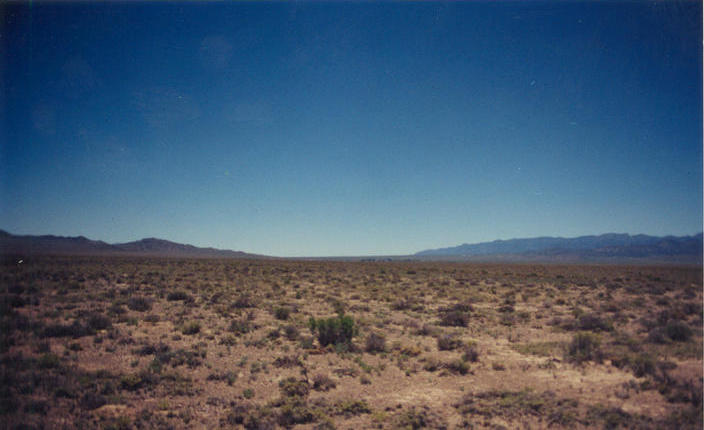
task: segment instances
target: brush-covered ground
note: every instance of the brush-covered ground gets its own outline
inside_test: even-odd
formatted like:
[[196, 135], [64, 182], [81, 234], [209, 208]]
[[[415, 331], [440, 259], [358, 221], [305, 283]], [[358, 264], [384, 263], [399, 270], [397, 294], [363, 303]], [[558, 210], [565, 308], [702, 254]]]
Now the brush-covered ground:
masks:
[[0, 425], [4, 428], [248, 428], [339, 428], [702, 428], [702, 267], [647, 266], [507, 265], [413, 262], [347, 262], [268, 260], [190, 260], [127, 258], [46, 257], [4, 261], [0, 269]]

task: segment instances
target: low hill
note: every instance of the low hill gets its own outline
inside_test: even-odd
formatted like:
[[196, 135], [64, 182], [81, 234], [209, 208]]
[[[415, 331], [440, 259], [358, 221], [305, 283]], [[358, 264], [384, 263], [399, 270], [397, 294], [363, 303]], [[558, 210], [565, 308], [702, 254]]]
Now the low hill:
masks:
[[155, 238], [148, 238], [127, 243], [111, 244], [101, 241], [92, 240], [82, 236], [74, 237], [68, 237], [48, 235], [16, 235], [0, 230], [0, 254], [28, 255], [96, 255], [155, 256], [182, 257], [218, 258], [266, 258], [264, 256], [237, 251], [198, 247]]
[[538, 258], [558, 260], [580, 259], [585, 260], [658, 258], [667, 260], [678, 259], [689, 261], [702, 261], [702, 234], [681, 237], [671, 236], [660, 237], [656, 236], [620, 234], [609, 233], [609, 234], [585, 236], [573, 238], [547, 237], [501, 240], [471, 244], [463, 244], [458, 246], [426, 250], [416, 253], [417, 257], [436, 257], [440, 258], [455, 257], [499, 257], [506, 259], [521, 257], [520, 259], [533, 259]]

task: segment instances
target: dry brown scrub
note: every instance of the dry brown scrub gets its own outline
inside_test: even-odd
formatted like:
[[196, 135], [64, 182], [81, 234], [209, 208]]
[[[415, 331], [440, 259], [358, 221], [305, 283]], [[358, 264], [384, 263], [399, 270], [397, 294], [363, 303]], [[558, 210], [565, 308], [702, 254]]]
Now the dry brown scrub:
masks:
[[2, 316], [2, 372], [0, 420], [4, 428], [214, 428], [218, 427], [251, 428], [299, 427], [314, 428], [434, 428], [567, 427], [700, 428], [702, 420], [702, 279], [700, 267], [504, 265], [408, 262], [355, 262], [85, 258], [45, 258], [5, 262], [1, 270]]

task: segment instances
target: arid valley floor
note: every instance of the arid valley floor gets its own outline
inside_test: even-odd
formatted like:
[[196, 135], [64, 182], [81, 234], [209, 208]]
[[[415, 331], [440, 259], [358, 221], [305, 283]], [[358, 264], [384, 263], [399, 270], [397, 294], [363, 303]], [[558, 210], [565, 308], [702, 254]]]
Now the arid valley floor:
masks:
[[528, 265], [421, 262], [349, 262], [273, 260], [232, 260], [95, 257], [43, 257], [5, 260], [0, 271], [1, 314], [0, 421], [2, 428], [249, 428], [339, 428], [702, 428], [702, 270], [700, 266]]

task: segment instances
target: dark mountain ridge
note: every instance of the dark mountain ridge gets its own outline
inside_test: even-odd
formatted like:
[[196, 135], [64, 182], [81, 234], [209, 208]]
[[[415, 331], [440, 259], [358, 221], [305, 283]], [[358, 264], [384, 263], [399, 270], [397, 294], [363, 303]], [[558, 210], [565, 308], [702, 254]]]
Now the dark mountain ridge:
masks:
[[632, 258], [677, 257], [681, 256], [696, 257], [701, 261], [702, 253], [702, 233], [690, 236], [668, 236], [660, 237], [640, 234], [636, 235], [609, 233], [608, 234], [584, 236], [573, 238], [547, 237], [501, 240], [471, 244], [464, 244], [453, 247], [425, 250], [414, 254], [419, 257], [440, 257], [459, 256], [463, 257], [514, 256], [562, 258], [568, 257], [581, 258]]
[[[464, 261], [526, 262], [627, 262], [631, 261], [654, 262], [674, 262], [702, 264], [702, 233], [690, 236], [659, 236], [619, 234], [610, 233], [601, 235], [582, 236], [574, 238], [544, 237], [502, 240], [427, 250], [406, 256], [388, 256], [386, 260], [431, 260]], [[92, 240], [83, 236], [71, 237], [48, 235], [16, 235], [0, 230], [0, 255], [79, 255], [181, 257], [210, 258], [275, 258], [250, 253], [189, 245], [156, 238], [147, 238], [132, 242], [112, 244], [97, 240]], [[335, 259], [332, 257], [320, 257], [321, 260]], [[363, 260], [365, 257], [358, 257], [353, 260]]]
[[208, 258], [265, 258], [265, 256], [236, 251], [211, 248], [203, 248], [156, 238], [148, 238], [126, 243], [111, 244], [101, 241], [92, 240], [83, 236], [73, 237], [68, 237], [49, 235], [14, 235], [0, 229], [0, 254], [34, 255], [39, 254], [74, 255], [114, 255], [137, 256], [203, 257]]

